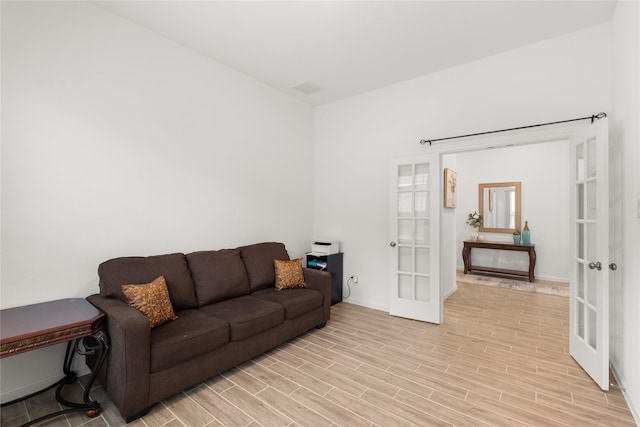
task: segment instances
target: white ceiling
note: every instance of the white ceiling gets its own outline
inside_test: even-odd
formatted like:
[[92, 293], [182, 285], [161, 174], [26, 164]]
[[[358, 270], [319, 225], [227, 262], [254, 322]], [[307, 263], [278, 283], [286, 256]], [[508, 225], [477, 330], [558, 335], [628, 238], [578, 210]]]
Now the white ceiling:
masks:
[[[319, 105], [382, 87], [595, 25], [610, 20], [616, 1], [575, 1], [243, 1], [97, 1], [98, 5], [237, 70], [313, 105]], [[292, 88], [306, 82], [310, 82], [324, 89], [307, 96]]]

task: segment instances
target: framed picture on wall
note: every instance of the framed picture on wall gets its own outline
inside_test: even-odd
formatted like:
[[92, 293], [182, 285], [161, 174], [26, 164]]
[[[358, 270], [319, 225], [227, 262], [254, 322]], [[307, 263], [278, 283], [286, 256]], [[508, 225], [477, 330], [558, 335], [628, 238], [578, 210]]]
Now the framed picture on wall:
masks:
[[456, 172], [448, 168], [444, 168], [444, 208], [456, 208], [457, 192], [457, 176]]

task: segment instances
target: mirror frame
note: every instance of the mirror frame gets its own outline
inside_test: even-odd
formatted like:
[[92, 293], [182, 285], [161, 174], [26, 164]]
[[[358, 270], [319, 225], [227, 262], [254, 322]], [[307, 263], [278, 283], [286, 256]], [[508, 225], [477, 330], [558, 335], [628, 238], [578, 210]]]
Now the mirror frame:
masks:
[[479, 230], [484, 232], [507, 233], [512, 233], [516, 230], [521, 230], [521, 182], [504, 182], [500, 183], [487, 183], [479, 184], [479, 213], [485, 218], [484, 211], [485, 213], [484, 204], [484, 192], [485, 188], [500, 187], [515, 187], [516, 191], [515, 210], [515, 228], [490, 228], [484, 227], [484, 219], [479, 229]]

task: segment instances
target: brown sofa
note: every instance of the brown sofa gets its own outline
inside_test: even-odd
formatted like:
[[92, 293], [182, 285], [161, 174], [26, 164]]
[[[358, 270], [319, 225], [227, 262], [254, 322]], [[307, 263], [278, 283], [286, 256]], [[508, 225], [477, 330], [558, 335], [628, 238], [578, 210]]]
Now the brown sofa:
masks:
[[[290, 260], [283, 243], [260, 243], [233, 249], [171, 254], [147, 257], [129, 257], [112, 259], [101, 264], [98, 269], [100, 293], [86, 298], [107, 314], [106, 328], [111, 340], [110, 353], [98, 376], [109, 396], [127, 422], [146, 414], [154, 404], [265, 352], [315, 327], [324, 327], [330, 315], [331, 289], [329, 273], [303, 268], [307, 288], [275, 290], [274, 259]], [[126, 284], [139, 284], [151, 282], [161, 274], [165, 277], [169, 294], [177, 319], [151, 329], [147, 318], [138, 310], [126, 304], [120, 286]], [[87, 364], [92, 369], [93, 361], [88, 357]]]

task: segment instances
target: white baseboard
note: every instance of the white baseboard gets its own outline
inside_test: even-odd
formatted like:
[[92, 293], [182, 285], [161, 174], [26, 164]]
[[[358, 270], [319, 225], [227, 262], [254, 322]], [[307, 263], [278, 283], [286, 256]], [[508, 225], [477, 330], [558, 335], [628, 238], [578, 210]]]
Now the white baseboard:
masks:
[[0, 399], [2, 403], [8, 402], [38, 391], [43, 389], [59, 381], [63, 377], [59, 374], [44, 378], [43, 378], [35, 382], [27, 384], [23, 384], [16, 388], [9, 390], [5, 390], [3, 389], [0, 395]]
[[382, 311], [389, 313], [389, 307], [387, 306], [382, 306], [374, 304], [364, 301], [351, 298], [346, 298], [342, 301], [356, 305], [365, 307]]
[[[343, 298], [343, 301], [349, 303], [356, 305], [365, 307], [382, 311], [389, 313], [389, 306], [383, 306], [369, 303], [369, 302], [356, 299], [352, 298]], [[454, 285], [442, 298], [443, 302], [457, 290], [457, 285]]]
[[445, 300], [454, 293], [457, 289], [457, 284], [455, 284], [445, 295], [444, 294], [442, 299], [443, 301]]
[[563, 277], [548, 276], [540, 275], [536, 275], [536, 280], [540, 280], [560, 283], [569, 284], [569, 278]]
[[[46, 375], [36, 379], [32, 379], [28, 382], [24, 383], [17, 383], [7, 386], [6, 382], [3, 382], [0, 394], [0, 400], [3, 404], [41, 390], [54, 384], [63, 378], [64, 374], [61, 365], [55, 367], [55, 370], [51, 369]], [[75, 372], [77, 377], [80, 377], [92, 373], [85, 363], [85, 357], [79, 356], [74, 359], [71, 369]]]
[[626, 402], [635, 421], [636, 425], [640, 425], [640, 408], [636, 408], [633, 401], [629, 397], [626, 392], [626, 388], [623, 382], [621, 382], [620, 377], [616, 371], [614, 366], [610, 365], [611, 372], [612, 372], [621, 390]]

